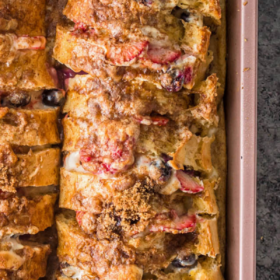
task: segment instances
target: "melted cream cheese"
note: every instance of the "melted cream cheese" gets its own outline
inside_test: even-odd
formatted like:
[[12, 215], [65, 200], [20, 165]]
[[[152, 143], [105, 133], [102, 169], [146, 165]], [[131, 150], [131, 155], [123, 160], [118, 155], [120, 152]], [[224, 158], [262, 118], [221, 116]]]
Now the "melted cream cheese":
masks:
[[83, 173], [90, 173], [84, 169], [80, 162], [80, 158], [79, 151], [74, 151], [76, 152], [71, 152], [66, 155], [64, 162], [64, 168], [68, 171], [73, 171]]

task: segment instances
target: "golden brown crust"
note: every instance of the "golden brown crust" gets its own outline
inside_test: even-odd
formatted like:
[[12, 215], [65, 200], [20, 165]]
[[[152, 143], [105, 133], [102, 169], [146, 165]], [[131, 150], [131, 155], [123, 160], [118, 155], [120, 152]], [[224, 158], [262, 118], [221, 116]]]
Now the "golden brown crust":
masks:
[[221, 12], [220, 1], [218, 0], [180, 0], [178, 4], [180, 8], [189, 10], [190, 11], [195, 13], [202, 14], [203, 16], [212, 18], [216, 24], [220, 25], [221, 23], [221, 17], [222, 13]]
[[[215, 191], [219, 181], [223, 184], [224, 176], [220, 180], [217, 165], [221, 158], [217, 151], [210, 153], [221, 144], [220, 125], [217, 133], [218, 141], [212, 147], [217, 131], [212, 128], [218, 126], [217, 103], [220, 99], [225, 80], [221, 77], [219, 86], [217, 77], [214, 73], [205, 82], [205, 73], [213, 57], [213, 53], [208, 51], [210, 32], [208, 28], [199, 26], [193, 22], [183, 23], [185, 31], [180, 48], [200, 59], [192, 65], [196, 75], [186, 87], [190, 89], [194, 86], [187, 99], [176, 97], [164, 98], [150, 87], [146, 88], [144, 81], [148, 81], [159, 87], [163, 86], [161, 77], [153, 76], [153, 65], [143, 62], [146, 73], [135, 72], [129, 66], [139, 59], [129, 63], [114, 63], [109, 59], [110, 49], [119, 43], [107, 29], [110, 23], [112, 28], [119, 22], [119, 34], [124, 42], [142, 38], [137, 17], [141, 18], [142, 8], [139, 2], [126, 1], [125, 6], [121, 0], [117, 9], [114, 0], [108, 2], [91, 0], [86, 1], [70, 0], [64, 11], [65, 15], [75, 22], [75, 31], [72, 27], [59, 26], [57, 30], [57, 40], [54, 57], [76, 71], [84, 70], [97, 78], [77, 77], [66, 84], [70, 89], [64, 110], [69, 115], [63, 120], [65, 136], [64, 149], [67, 153], [64, 167], [61, 171], [61, 189], [60, 206], [78, 211], [76, 217], [78, 224], [73, 216], [69, 219], [60, 215], [57, 220], [60, 242], [58, 250], [60, 261], [83, 269], [93, 277], [85, 276], [81, 280], [87, 280], [97, 277], [103, 279], [135, 279], [210, 280], [223, 279], [219, 266], [219, 246], [217, 220], [219, 213], [215, 196]], [[155, 218], [154, 200], [145, 192], [145, 197], [131, 190], [137, 180], [147, 176], [147, 167], [139, 167], [139, 154], [151, 157], [172, 156], [168, 163], [173, 168], [172, 172], [197, 172], [197, 177], [204, 185], [204, 191], [192, 197], [191, 209], [197, 212], [196, 241], [192, 240], [190, 247], [180, 240], [184, 235], [177, 228], [172, 231], [172, 238], [165, 232], [147, 233], [148, 240], [143, 241], [144, 237], [131, 235], [134, 228], [138, 235], [144, 229], [158, 229], [157, 220], [150, 228], [147, 222]], [[218, 1], [183, 0], [178, 4], [206, 22], [220, 24], [221, 10]], [[183, 251], [200, 255], [206, 255], [214, 258], [199, 258], [198, 263], [193, 269], [175, 269], [171, 263], [176, 258], [184, 256]], [[145, 117], [155, 114], [168, 115], [169, 124], [157, 126]], [[164, 246], [175, 238], [182, 244], [179, 250], [174, 244], [171, 255], [168, 247]], [[76, 279], [66, 267], [58, 279]], [[161, 185], [158, 191], [173, 197], [173, 186], [165, 188]], [[73, 154], [78, 155], [75, 162], [77, 166], [71, 170], [67, 161]], [[142, 24], [148, 24], [154, 10], [150, 9], [143, 18]], [[183, 29], [178, 27], [174, 32], [173, 43], [178, 41], [177, 31]], [[118, 87], [108, 81], [109, 76], [119, 82]], [[139, 86], [148, 91], [133, 95]], [[140, 77], [142, 81], [131, 86], [131, 80]], [[124, 165], [119, 164], [119, 155], [123, 155], [123, 149], [128, 156], [120, 160]], [[159, 22], [156, 18], [154, 26], [161, 31]], [[168, 215], [160, 213], [160, 219], [166, 220]], [[96, 162], [103, 164], [103, 170], [96, 167]], [[132, 3], [134, 9], [128, 18], [127, 13], [131, 8]], [[218, 192], [223, 204], [222, 190]], [[182, 189], [175, 188], [177, 196]], [[221, 215], [224, 220], [224, 203]], [[135, 30], [130, 38], [132, 26]], [[181, 113], [183, 117], [176, 115], [176, 111]], [[141, 125], [135, 120], [139, 116]], [[134, 226], [139, 222], [142, 228]], [[127, 138], [134, 139], [128, 144]], [[172, 29], [165, 28], [167, 34]], [[89, 25], [95, 29], [95, 35]], [[103, 33], [104, 37], [100, 36], [101, 28]], [[218, 78], [222, 71], [218, 69]], [[182, 107], [181, 100], [186, 103]], [[220, 52], [214, 51], [214, 56]], [[119, 21], [122, 13], [123, 20]], [[193, 98], [192, 93], [198, 94]], [[219, 117], [223, 118], [219, 111]], [[218, 158], [212, 159], [212, 155]]]
[[216, 73], [219, 78], [219, 82], [221, 85], [218, 90], [218, 113], [220, 121], [216, 136], [216, 140], [213, 144], [212, 148], [213, 164], [220, 178], [219, 186], [216, 191], [217, 203], [221, 214], [218, 219], [219, 225], [219, 231], [221, 254], [222, 271], [224, 272], [226, 265], [225, 261], [226, 251], [226, 190], [227, 168], [226, 134], [224, 105], [223, 98], [226, 85], [226, 52], [227, 48], [226, 43], [226, 4], [224, 0], [220, 0], [220, 4], [222, 12], [221, 25], [217, 27], [215, 34], [211, 38], [210, 49], [214, 54], [215, 58], [210, 67], [210, 73]]
[[6, 235], [15, 234], [35, 234], [46, 229], [46, 228], [51, 226], [53, 224], [54, 206], [55, 200], [56, 202], [57, 195], [53, 194], [51, 195], [37, 196], [33, 198], [21, 197], [13, 195], [6, 193], [2, 193], [0, 201], [0, 222], [1, 226], [0, 231], [0, 236], [2, 237]]
[[162, 3], [161, 1], [154, 1], [147, 6], [144, 3], [131, 0], [127, 1], [120, 1], [112, 0], [105, 3], [101, 1], [89, 0], [90, 1], [73, 0], [69, 0], [65, 8], [63, 13], [70, 19], [75, 22], [80, 22], [93, 27], [94, 28], [98, 28], [107, 26], [108, 22], [112, 25], [112, 23], [119, 24], [125, 29], [123, 22], [132, 24], [134, 22], [140, 22], [144, 25], [147, 24], [148, 18], [151, 22], [152, 17], [156, 17], [159, 13], [159, 11], [164, 12], [170, 12], [176, 5], [178, 1], [166, 1]]
[[214, 142], [214, 137], [200, 137], [195, 135], [191, 135], [187, 140], [180, 145], [173, 155], [173, 159], [170, 161], [170, 165], [175, 169], [184, 169], [184, 166], [192, 166], [193, 169], [198, 170], [202, 170], [206, 172], [211, 172], [213, 167], [212, 166], [211, 147], [213, 140]]
[[17, 110], [4, 107], [0, 108], [0, 116], [1, 112], [6, 111], [5, 112], [0, 119], [0, 129], [2, 132], [0, 135], [0, 142], [2, 143], [7, 142], [14, 145], [31, 146], [51, 144], [55, 144], [60, 142], [59, 134], [57, 124], [57, 118], [58, 110], [27, 110], [21, 109]]
[[157, 279], [162, 280], [216, 280], [222, 280], [224, 279], [220, 270], [219, 264], [214, 260], [215, 259], [202, 257], [198, 259], [198, 263], [197, 266], [192, 269], [187, 273], [184, 270], [178, 269], [174, 271], [156, 273], [156, 275]]
[[[171, 63], [168, 71], [166, 64], [154, 63], [148, 59], [135, 58], [127, 62], [119, 63], [114, 63], [108, 59], [108, 55], [111, 56], [111, 52], [117, 48], [122, 47], [122, 43], [118, 42], [112, 37], [109, 41], [105, 36], [93, 35], [88, 30], [86, 34], [75, 33], [74, 29], [69, 26], [57, 26], [56, 43], [54, 49], [54, 58], [74, 70], [75, 72], [84, 71], [90, 74], [104, 79], [109, 76], [118, 81], [121, 79], [129, 80], [136, 79], [149, 81], [159, 87], [167, 88], [172, 87], [174, 71], [178, 68], [177, 75], [184, 77], [179, 88], [170, 89], [170, 91], [177, 91], [184, 87], [190, 89], [194, 86], [195, 80], [200, 64], [200, 58], [204, 61], [207, 52], [210, 36], [210, 31], [206, 28], [199, 29], [198, 25], [192, 25], [186, 22], [184, 25], [188, 32], [197, 36], [192, 41], [185, 39], [177, 39], [177, 41], [183, 41], [182, 45], [176, 47], [182, 50], [182, 54], [178, 59]], [[133, 38], [125, 38], [124, 41], [128, 41], [125, 45], [129, 47], [134, 44], [143, 42], [147, 45], [150, 40], [147, 34], [155, 33], [159, 37], [163, 36], [158, 31], [150, 33], [150, 29], [149, 25], [143, 35], [141, 30], [139, 36], [133, 33]], [[141, 55], [145, 57], [147, 46], [145, 46]], [[125, 75], [124, 69], [120, 66], [127, 66]], [[153, 40], [162, 40], [162, 38], [153, 38]], [[171, 34], [175, 35], [177, 33], [172, 30]], [[163, 45], [162, 49], [168, 48]]]
[[0, 268], [2, 273], [7, 275], [9, 277], [5, 279], [33, 280], [38, 280], [38, 278], [45, 276], [48, 255], [50, 254], [50, 246], [48, 245], [25, 244], [18, 241], [12, 238], [4, 240], [0, 244]]
[[[7, 19], [13, 19], [17, 22], [15, 31], [17, 35], [28, 35], [32, 36], [45, 35], [45, 24], [44, 20], [45, 10], [45, 0], [27, 0], [22, 2], [15, 0], [0, 0], [0, 13]], [[1, 31], [1, 24], [0, 29]]]
[[[205, 81], [198, 83], [192, 91], [185, 90], [174, 98], [174, 94], [167, 91], [158, 89], [153, 84], [134, 81], [130, 82], [121, 81], [117, 83], [110, 79], [103, 80], [87, 75], [78, 75], [74, 78], [68, 80], [68, 89], [66, 102], [63, 111], [69, 113], [71, 117], [97, 119], [101, 117], [112, 119], [123, 117], [135, 117], [138, 119], [144, 118], [149, 119], [151, 113], [156, 113], [160, 115], [164, 115], [173, 120], [188, 124], [194, 122], [198, 127], [202, 125], [207, 126], [217, 126], [218, 120], [216, 103], [218, 80], [215, 74], [211, 74]], [[191, 97], [193, 93], [196, 97], [193, 102]]]
[[[62, 167], [61, 172], [60, 195], [59, 203], [61, 208], [66, 208], [78, 211], [87, 211], [95, 213], [99, 213], [103, 210], [101, 206], [111, 202], [113, 197], [121, 195], [122, 190], [118, 189], [119, 185], [123, 185], [127, 184], [129, 179], [126, 177], [121, 177], [118, 179], [101, 179], [96, 176], [89, 173], [81, 173], [73, 171], [68, 171]], [[192, 195], [190, 199], [192, 199], [193, 207], [198, 213], [205, 213], [213, 215], [218, 213], [214, 191], [216, 185], [215, 181], [204, 180], [204, 191], [196, 195]], [[132, 176], [132, 185], [136, 179]], [[129, 183], [126, 188], [130, 187]]]
[[0, 189], [3, 191], [16, 192], [16, 187], [20, 187], [37, 186], [35, 187], [54, 185], [58, 185], [59, 180], [59, 171], [60, 153], [60, 149], [48, 149], [40, 151], [34, 151], [30, 150], [27, 154], [15, 154], [11, 146], [7, 143], [5, 144], [0, 144]]
[[218, 131], [216, 135], [216, 140], [213, 144], [212, 149], [213, 160], [213, 164], [219, 175], [220, 180], [219, 181], [219, 186], [215, 192], [220, 213], [218, 220], [218, 227], [221, 252], [222, 270], [224, 269], [225, 265], [226, 243], [226, 189], [227, 167], [227, 161], [226, 142], [225, 119], [224, 110], [224, 106], [223, 102], [221, 102], [218, 110], [220, 119]]
[[[113, 279], [117, 279], [122, 275], [122, 271], [125, 267], [133, 265], [140, 267], [145, 267], [145, 272], [154, 271], [167, 267], [179, 252], [181, 247], [184, 252], [192, 252], [192, 250], [199, 252], [200, 248], [199, 244], [194, 248], [192, 244], [187, 242], [184, 235], [166, 235], [162, 233], [157, 234], [146, 239], [140, 238], [132, 239], [128, 242], [129, 248], [123, 241], [102, 239], [98, 240], [95, 235], [87, 235], [79, 228], [77, 223], [74, 219], [73, 214], [60, 214], [57, 218], [57, 224], [59, 239], [58, 255], [61, 262], [66, 262], [72, 265], [77, 266], [91, 273], [96, 274], [103, 279], [103, 277], [108, 277], [107, 273], [116, 269], [116, 275]], [[205, 245], [202, 251], [214, 256], [218, 252], [218, 248], [212, 248], [210, 244], [213, 237], [210, 235], [209, 244], [206, 244], [207, 234], [211, 232], [209, 229], [210, 225], [207, 221], [202, 221], [202, 224], [207, 223], [199, 228], [201, 231], [205, 231], [202, 239]], [[202, 234], [198, 231], [198, 235]], [[174, 242], [176, 238], [177, 242]]]
[[44, 42], [45, 30], [45, 22], [44, 18], [45, 14], [45, 1], [32, 1], [30, 0], [22, 2], [14, 0], [1, 0], [0, 5], [0, 30], [10, 32], [0, 36], [0, 40], [2, 44], [0, 50], [0, 87], [2, 91], [21, 90], [38, 90], [44, 88], [54, 88], [56, 85], [54, 69], [52, 69], [48, 63], [45, 47], [32, 49], [17, 49], [12, 41], [21, 36], [26, 40], [28, 36], [35, 38], [37, 41], [40, 37]]
[[[191, 133], [186, 126], [182, 126], [178, 123], [169, 121], [166, 125], [140, 125], [137, 121], [126, 119], [97, 121], [93, 122], [89, 120], [67, 117], [63, 119], [64, 132], [64, 144], [63, 149], [72, 153], [76, 153], [80, 161], [80, 165], [85, 170], [97, 175], [123, 174], [135, 166], [139, 165], [140, 155], [147, 157], [164, 157], [165, 154], [171, 157], [168, 161], [168, 165], [177, 170], [186, 167], [207, 173], [212, 172], [211, 151], [211, 147], [214, 137], [201, 137]], [[142, 173], [148, 173], [143, 168]], [[153, 161], [150, 158], [148, 162]]]

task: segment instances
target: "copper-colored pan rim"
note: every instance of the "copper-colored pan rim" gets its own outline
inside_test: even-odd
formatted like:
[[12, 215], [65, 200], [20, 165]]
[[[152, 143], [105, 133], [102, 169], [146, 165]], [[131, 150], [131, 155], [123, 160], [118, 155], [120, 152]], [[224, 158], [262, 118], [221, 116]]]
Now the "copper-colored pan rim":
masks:
[[227, 137], [228, 153], [228, 181], [227, 204], [227, 272], [226, 279], [239, 280], [252, 280], [256, 278], [256, 155], [257, 139], [256, 135], [257, 119], [257, 30], [257, 13], [258, 5], [257, 0], [250, 0], [246, 1], [236, 0], [227, 2], [227, 20], [228, 66], [226, 100]]

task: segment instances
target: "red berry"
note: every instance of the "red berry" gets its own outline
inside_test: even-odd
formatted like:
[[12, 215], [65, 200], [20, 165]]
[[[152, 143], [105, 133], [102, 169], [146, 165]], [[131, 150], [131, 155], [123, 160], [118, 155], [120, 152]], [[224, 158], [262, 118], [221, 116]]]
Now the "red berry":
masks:
[[92, 159], [91, 155], [89, 155], [86, 151], [82, 150], [80, 152], [80, 158], [81, 162], [90, 162]]
[[107, 59], [109, 59], [112, 63], [117, 64], [122, 64], [131, 60], [137, 57], [143, 52], [144, 48], [148, 45], [148, 41], [141, 41], [143, 42], [138, 42], [130, 44], [119, 44], [112, 47], [108, 49], [107, 54]]
[[81, 22], [76, 22], [74, 28], [76, 30], [80, 30], [84, 32], [87, 31], [88, 27], [88, 26]]
[[187, 67], [184, 71], [185, 83], [190, 83], [192, 80], [193, 76], [193, 72], [191, 67]]
[[153, 124], [156, 125], [161, 126], [165, 126], [169, 121], [169, 119], [164, 117], [158, 116], [156, 117], [151, 117], [152, 121]]
[[178, 170], [177, 172], [176, 170], [176, 176], [179, 181], [181, 185], [181, 191], [185, 192], [186, 193], [190, 193], [192, 194], [201, 192], [204, 190], [204, 186], [199, 183], [197, 179], [187, 174], [182, 170]]
[[86, 212], [82, 211], [77, 211], [76, 214], [76, 219], [79, 225], [81, 225], [83, 216], [84, 216]]
[[166, 64], [171, 63], [180, 57], [181, 53], [179, 50], [174, 50], [162, 47], [154, 46], [152, 46], [150, 45], [148, 50], [147, 53], [148, 58], [154, 63], [161, 64]]

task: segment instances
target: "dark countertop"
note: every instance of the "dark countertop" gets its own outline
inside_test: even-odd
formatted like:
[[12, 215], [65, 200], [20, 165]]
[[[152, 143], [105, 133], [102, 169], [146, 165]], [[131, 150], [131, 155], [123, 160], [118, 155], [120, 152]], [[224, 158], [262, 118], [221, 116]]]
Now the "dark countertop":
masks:
[[258, 193], [257, 198], [257, 280], [280, 280], [280, 0], [259, 0], [259, 24], [258, 85], [258, 165], [257, 188]]

